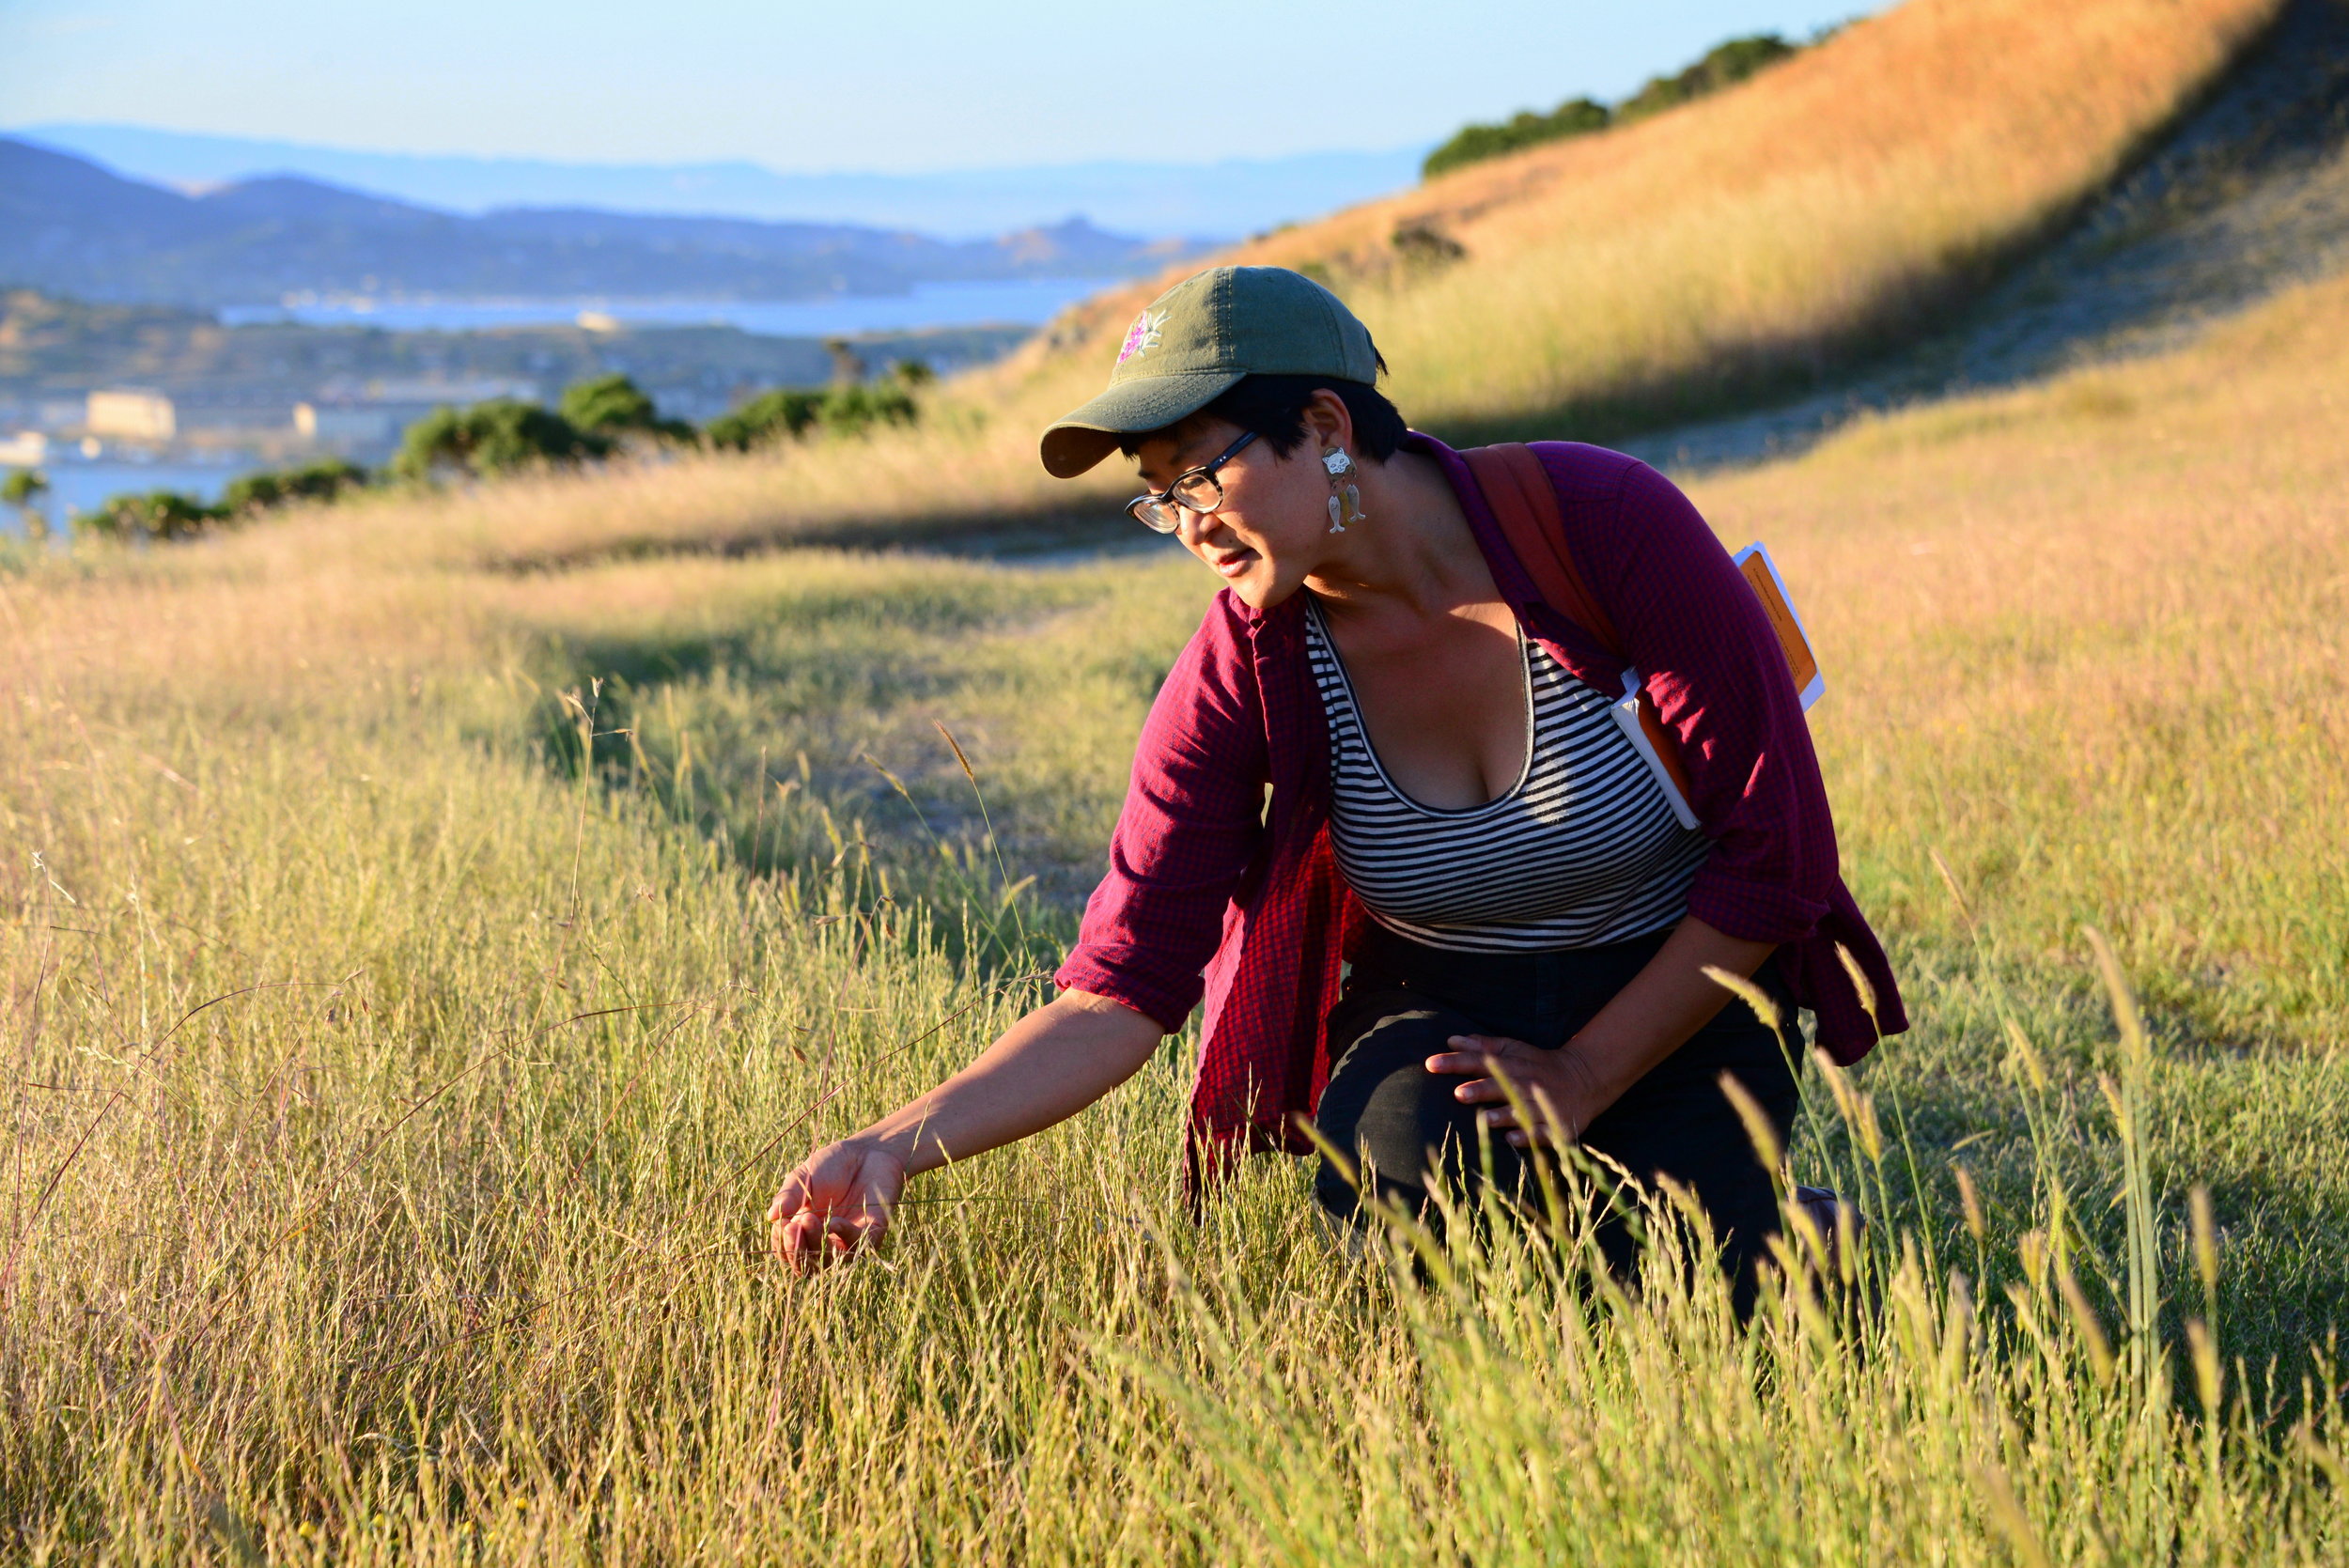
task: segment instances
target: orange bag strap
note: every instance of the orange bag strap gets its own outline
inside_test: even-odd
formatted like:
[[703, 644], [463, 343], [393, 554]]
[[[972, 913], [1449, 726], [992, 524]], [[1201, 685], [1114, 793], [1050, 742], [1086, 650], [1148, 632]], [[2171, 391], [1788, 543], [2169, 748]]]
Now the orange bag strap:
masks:
[[1622, 660], [1625, 651], [1610, 618], [1591, 593], [1566, 543], [1564, 522], [1554, 487], [1538, 456], [1523, 443], [1506, 443], [1465, 450], [1460, 453], [1495, 513], [1510, 549], [1530, 574], [1543, 600], [1590, 634], [1610, 655]]
[[[1626, 658], [1623, 644], [1610, 618], [1591, 593], [1568, 546], [1563, 519], [1554, 487], [1538, 456], [1523, 443], [1501, 443], [1460, 452], [1496, 516], [1509, 548], [1527, 570], [1545, 603], [1582, 629], [1617, 660]], [[1665, 725], [1653, 696], [1643, 684], [1637, 698], [1640, 727], [1686, 803], [1693, 800], [1676, 736]]]

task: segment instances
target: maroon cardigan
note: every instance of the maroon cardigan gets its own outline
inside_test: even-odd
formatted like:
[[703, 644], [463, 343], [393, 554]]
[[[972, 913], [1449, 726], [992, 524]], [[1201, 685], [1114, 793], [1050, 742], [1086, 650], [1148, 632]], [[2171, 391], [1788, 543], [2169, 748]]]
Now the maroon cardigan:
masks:
[[[1338, 995], [1342, 965], [1367, 918], [1336, 867], [1328, 836], [1329, 735], [1306, 654], [1303, 594], [1259, 613], [1222, 591], [1175, 663], [1146, 718], [1109, 861], [1056, 984], [1114, 1000], [1175, 1032], [1205, 995], [1206, 1010], [1190, 1110], [1191, 1152], [1214, 1167], [1244, 1148], [1308, 1152], [1295, 1119], [1313, 1110], [1330, 1066], [1324, 1022]], [[1907, 1022], [1883, 952], [1841, 878], [1830, 812], [1789, 667], [1754, 596], [1695, 508], [1671, 482], [1633, 458], [1582, 443], [1533, 444], [1558, 492], [1571, 555], [1679, 739], [1696, 816], [1717, 846], [1691, 885], [1687, 910], [1733, 938], [1781, 944], [1777, 961], [1797, 1000], [1815, 1013], [1817, 1043], [1841, 1063], [1856, 1061]], [[1501, 595], [1523, 626], [1571, 675], [1611, 698], [1622, 695], [1624, 664], [1539, 598], [1463, 459], [1443, 443], [1414, 432], [1405, 448], [1435, 458], [1448, 475]], [[1844, 948], [1874, 992], [1872, 1010], [1835, 951]]]

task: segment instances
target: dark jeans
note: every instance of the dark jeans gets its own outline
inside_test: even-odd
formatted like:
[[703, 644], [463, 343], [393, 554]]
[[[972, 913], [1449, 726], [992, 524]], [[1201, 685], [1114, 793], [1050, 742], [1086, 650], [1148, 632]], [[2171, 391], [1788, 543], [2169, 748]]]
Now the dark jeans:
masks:
[[[1528, 1199], [1536, 1195], [1525, 1157], [1494, 1134], [1481, 1151], [1476, 1119], [1483, 1110], [1453, 1097], [1464, 1076], [1428, 1073], [1423, 1063], [1457, 1032], [1500, 1035], [1555, 1049], [1592, 1018], [1652, 957], [1669, 932], [1596, 948], [1528, 955], [1475, 955], [1435, 950], [1376, 927], [1358, 958], [1328, 1025], [1334, 1067], [1315, 1116], [1323, 1135], [1374, 1170], [1377, 1193], [1433, 1224], [1439, 1217], [1425, 1204], [1432, 1169], [1452, 1191], [1473, 1201], [1488, 1157], [1493, 1181]], [[1799, 1103], [1795, 1073], [1774, 1032], [1735, 997], [1717, 1017], [1583, 1129], [1582, 1147], [1618, 1162], [1643, 1183], [1665, 1175], [1691, 1189], [1714, 1229], [1742, 1318], [1751, 1308], [1757, 1264], [1780, 1224], [1771, 1181], [1719, 1078], [1730, 1072], [1766, 1111], [1784, 1142]], [[1361, 1224], [1355, 1188], [1325, 1158], [1316, 1179], [1316, 1197], [1332, 1217]], [[1601, 1222], [1597, 1237], [1610, 1267], [1621, 1276], [1636, 1265], [1636, 1243], [1618, 1215]], [[1754, 977], [1791, 1021], [1796, 1010], [1771, 960]]]

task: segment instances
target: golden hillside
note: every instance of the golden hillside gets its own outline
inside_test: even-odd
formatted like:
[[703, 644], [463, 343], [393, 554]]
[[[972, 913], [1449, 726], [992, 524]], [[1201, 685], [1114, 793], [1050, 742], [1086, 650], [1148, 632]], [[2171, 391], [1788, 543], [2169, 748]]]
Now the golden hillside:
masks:
[[[2278, 0], [1911, 0], [1717, 98], [1623, 128], [1474, 165], [1392, 197], [1280, 232], [1218, 259], [1318, 270], [1369, 322], [1393, 371], [1393, 395], [1418, 424], [1461, 435], [1597, 433], [1718, 407], [1723, 399], [1805, 377], [1850, 348], [1906, 336], [2102, 186], [2279, 12]], [[1103, 373], [1107, 344], [1159, 282], [1091, 302], [988, 390], [1050, 405], [1081, 394]], [[1412, 234], [1448, 239], [1465, 253], [1452, 263], [1409, 260]]]

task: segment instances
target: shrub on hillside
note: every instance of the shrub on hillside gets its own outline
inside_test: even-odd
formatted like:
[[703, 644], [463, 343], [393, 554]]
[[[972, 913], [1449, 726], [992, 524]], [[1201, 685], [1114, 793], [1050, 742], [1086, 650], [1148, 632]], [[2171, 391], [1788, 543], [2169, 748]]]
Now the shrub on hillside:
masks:
[[454, 468], [477, 477], [492, 476], [534, 466], [570, 462], [607, 456], [614, 442], [600, 433], [582, 430], [562, 415], [535, 403], [501, 398], [460, 408], [443, 405], [410, 428], [391, 469], [403, 478], [423, 480], [443, 468]]
[[117, 541], [175, 542], [194, 538], [234, 519], [226, 507], [209, 506], [180, 492], [163, 489], [147, 492], [126, 492], [108, 497], [95, 511], [76, 512], [71, 522], [76, 535]]
[[1470, 124], [1430, 153], [1423, 164], [1423, 178], [1431, 179], [1455, 168], [1550, 141], [1589, 133], [1646, 117], [1733, 85], [1798, 52], [1800, 48], [1774, 33], [1727, 39], [1679, 73], [1653, 78], [1635, 94], [1612, 108], [1587, 98], [1570, 99], [1546, 115], [1524, 111], [1499, 124]]
[[652, 397], [641, 389], [627, 374], [617, 372], [573, 384], [563, 392], [556, 412], [580, 431], [613, 438], [640, 433], [671, 440], [692, 440], [692, 426], [661, 417]]
[[331, 503], [350, 490], [363, 488], [370, 481], [367, 470], [342, 458], [325, 458], [290, 470], [262, 472], [244, 475], [230, 483], [224, 491], [222, 506], [229, 515], [249, 516], [295, 503]]
[[1398, 225], [1390, 236], [1391, 246], [1407, 268], [1422, 272], [1439, 270], [1465, 258], [1467, 252], [1463, 245], [1432, 222], [1423, 219]]
[[845, 436], [862, 436], [879, 425], [913, 426], [918, 420], [918, 408], [910, 393], [900, 386], [884, 384], [875, 386], [854, 385], [836, 388], [825, 396], [820, 411], [821, 423], [828, 433]]
[[1617, 122], [1626, 123], [1662, 112], [1735, 85], [1797, 53], [1799, 48], [1775, 34], [1764, 34], [1726, 40], [1679, 73], [1651, 79], [1640, 91], [1615, 108]]
[[49, 489], [49, 482], [39, 469], [25, 468], [11, 471], [5, 482], [0, 482], [0, 502], [18, 506], [29, 506], [37, 497]]
[[741, 452], [778, 441], [798, 438], [817, 423], [826, 397], [825, 393], [780, 388], [754, 397], [737, 409], [709, 422], [702, 433], [708, 445]]
[[366, 470], [339, 458], [327, 458], [291, 470], [246, 474], [228, 484], [219, 505], [209, 505], [184, 493], [169, 489], [117, 493], [93, 510], [74, 512], [70, 524], [77, 536], [121, 542], [174, 543], [233, 527], [275, 507], [302, 502], [330, 502], [369, 482]]
[[1430, 153], [1423, 163], [1423, 178], [1432, 179], [1454, 168], [1548, 142], [1605, 130], [1611, 121], [1611, 113], [1605, 104], [1579, 96], [1565, 101], [1546, 115], [1524, 110], [1500, 124], [1470, 124]]
[[39, 469], [25, 468], [11, 471], [5, 482], [0, 482], [0, 501], [18, 509], [26, 538], [35, 542], [45, 541], [49, 533], [48, 520], [36, 505], [38, 498], [51, 489], [46, 477]]
[[[922, 384], [929, 375], [928, 366], [909, 361], [893, 370], [892, 380], [873, 384], [842, 384], [824, 391], [780, 389], [766, 393], [711, 422], [703, 430], [704, 441], [715, 448], [741, 451], [803, 436], [816, 428], [833, 436], [859, 436], [883, 425], [911, 426], [919, 422], [920, 409], [910, 388]], [[918, 365], [918, 372], [909, 373], [906, 365]]]

